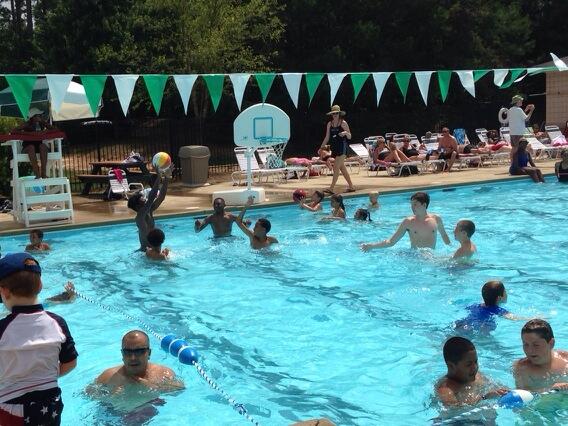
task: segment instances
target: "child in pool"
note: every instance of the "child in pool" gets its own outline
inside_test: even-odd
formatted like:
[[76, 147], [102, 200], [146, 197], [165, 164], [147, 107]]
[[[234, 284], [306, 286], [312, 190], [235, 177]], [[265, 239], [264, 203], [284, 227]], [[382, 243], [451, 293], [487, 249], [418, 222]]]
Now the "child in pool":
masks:
[[312, 212], [321, 211], [322, 209], [321, 202], [322, 202], [324, 198], [324, 194], [322, 191], [316, 190], [312, 194], [310, 203], [306, 204], [305, 205], [304, 199], [301, 199], [299, 203], [301, 209], [306, 209]]
[[447, 374], [438, 381], [435, 386], [436, 395], [445, 406], [451, 406], [472, 405], [476, 404], [482, 400], [501, 396], [508, 392], [508, 389], [496, 385], [479, 372], [477, 354], [476, 349], [472, 342], [462, 337], [452, 337], [445, 342], [443, 349], [443, 354], [445, 362], [447, 366]]
[[380, 207], [378, 200], [380, 194], [379, 191], [369, 192], [369, 202], [368, 209], [379, 209]]
[[254, 203], [254, 196], [249, 196], [247, 201], [237, 219], [236, 222], [239, 227], [249, 238], [251, 247], [254, 249], [259, 249], [267, 247], [279, 241], [274, 237], [267, 235], [271, 228], [270, 220], [263, 218], [258, 219], [254, 226], [253, 230], [250, 230], [243, 221], [244, 215], [248, 207]]
[[363, 208], [360, 208], [356, 210], [354, 217], [355, 220], [363, 221], [367, 221], [371, 222], [372, 221], [370, 213], [367, 209]]
[[29, 234], [30, 244], [27, 245], [25, 249], [27, 251], [49, 251], [50, 247], [47, 243], [43, 242], [44, 232], [40, 229], [32, 229]]
[[324, 218], [323, 219], [327, 220], [346, 219], [345, 207], [343, 201], [343, 197], [339, 194], [335, 194], [330, 197], [330, 202], [332, 209], [331, 215]]
[[162, 230], [155, 228], [148, 233], [147, 238], [148, 246], [146, 250], [146, 257], [153, 260], [167, 260], [170, 252], [169, 248], [162, 249], [161, 247], [165, 239], [165, 235]]
[[470, 258], [477, 252], [476, 245], [471, 241], [471, 237], [475, 232], [475, 225], [472, 221], [468, 220], [460, 220], [456, 225], [454, 232], [454, 236], [456, 240], [460, 243], [460, 247], [456, 251], [453, 256], [454, 259], [463, 258]]

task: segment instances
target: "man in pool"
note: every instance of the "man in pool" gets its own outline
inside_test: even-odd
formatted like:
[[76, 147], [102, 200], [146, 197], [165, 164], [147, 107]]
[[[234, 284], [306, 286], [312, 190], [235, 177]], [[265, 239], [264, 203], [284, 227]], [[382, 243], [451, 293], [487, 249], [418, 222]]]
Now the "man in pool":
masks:
[[[224, 198], [216, 198], [213, 202], [213, 207], [214, 213], [206, 217], [203, 221], [196, 219], [194, 227], [196, 233], [199, 233], [210, 224], [215, 238], [231, 236], [232, 228], [233, 223], [236, 221], [236, 216], [229, 212], [225, 211], [226, 204]], [[246, 223], [250, 224], [250, 221], [244, 221]]]
[[424, 192], [417, 192], [411, 196], [411, 207], [414, 215], [408, 217], [403, 220], [394, 234], [389, 238], [379, 242], [369, 243], [365, 243], [360, 246], [363, 251], [368, 251], [375, 248], [390, 247], [394, 245], [403, 237], [405, 233], [409, 234], [412, 249], [413, 248], [436, 248], [437, 233], [439, 232], [445, 244], [450, 245], [450, 240], [445, 230], [442, 220], [438, 215], [426, 212], [431, 198]]
[[127, 204], [129, 208], [136, 212], [136, 216], [135, 221], [138, 229], [140, 245], [139, 251], [145, 252], [148, 246], [147, 237], [149, 231], [155, 228], [155, 221], [153, 215], [154, 211], [162, 204], [166, 196], [168, 186], [168, 182], [171, 177], [172, 166], [165, 171], [158, 169], [158, 177], [156, 175], [152, 188], [146, 197], [144, 191], [140, 191], [130, 197]]
[[532, 319], [525, 324], [521, 331], [521, 337], [526, 357], [516, 361], [513, 365], [513, 372], [517, 388], [540, 392], [548, 390], [568, 390], [568, 351], [562, 350], [554, 350], [555, 340], [551, 326], [547, 321], [540, 319]]
[[263, 218], [257, 220], [252, 231], [243, 222], [243, 218], [247, 208], [253, 204], [254, 200], [254, 196], [249, 196], [247, 201], [244, 206], [236, 221], [237, 224], [240, 228], [249, 238], [251, 247], [254, 249], [261, 249], [269, 246], [279, 241], [274, 237], [267, 235], [271, 228], [271, 224], [267, 219]]
[[443, 352], [444, 359], [447, 366], [447, 374], [438, 381], [435, 386], [436, 394], [439, 399], [446, 407], [450, 406], [471, 405], [477, 404], [481, 400], [498, 397], [508, 392], [508, 389], [496, 385], [479, 372], [477, 355], [475, 347], [471, 341], [462, 337], [452, 337], [444, 343]]
[[151, 353], [149, 338], [145, 332], [137, 330], [133, 330], [126, 333], [122, 339], [122, 347], [121, 351], [123, 360], [123, 365], [116, 366], [105, 370], [96, 380], [96, 383], [108, 386], [116, 390], [125, 386], [132, 385], [140, 385], [154, 390], [167, 391], [179, 390], [184, 388], [183, 383], [176, 378], [174, 372], [169, 368], [158, 364], [150, 363], [149, 360]]

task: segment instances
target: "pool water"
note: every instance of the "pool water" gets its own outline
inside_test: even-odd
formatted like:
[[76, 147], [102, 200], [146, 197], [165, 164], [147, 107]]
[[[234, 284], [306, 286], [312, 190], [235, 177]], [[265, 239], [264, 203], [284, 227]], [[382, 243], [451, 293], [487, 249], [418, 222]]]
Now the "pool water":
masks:
[[[250, 415], [261, 424], [285, 425], [304, 418], [327, 417], [339, 425], [424, 425], [438, 416], [439, 408], [432, 398], [434, 382], [446, 372], [440, 348], [452, 333], [451, 322], [466, 316], [465, 306], [481, 301], [480, 288], [489, 279], [503, 280], [508, 292], [507, 310], [525, 317], [544, 316], [552, 323], [558, 348], [568, 348], [567, 311], [568, 278], [567, 186], [550, 182], [541, 186], [528, 181], [502, 182], [430, 191], [430, 211], [441, 214], [452, 241], [454, 224], [461, 218], [471, 218], [478, 227], [473, 239], [480, 251], [474, 266], [454, 264], [448, 258], [459, 245], [445, 246], [439, 237], [437, 250], [410, 250], [406, 235], [395, 247], [364, 253], [359, 250], [359, 242], [380, 240], [391, 235], [403, 217], [410, 215], [409, 193], [380, 196], [381, 210], [372, 213], [373, 223], [348, 221], [328, 223], [319, 221], [322, 215], [300, 210], [297, 205], [249, 211], [248, 218], [268, 217], [280, 244], [274, 249], [253, 252], [238, 227], [233, 227], [233, 239], [213, 240], [209, 229], [195, 235], [192, 216], [158, 221], [174, 254], [168, 263], [149, 262], [136, 252], [138, 240], [134, 223], [45, 233], [53, 251], [38, 257], [43, 268], [44, 296], [57, 294], [67, 280], [72, 280], [79, 291], [105, 305], [142, 319], [160, 334], [172, 333], [186, 338], [201, 354], [201, 365], [223, 390], [245, 405]], [[65, 405], [63, 425], [121, 424], [125, 421], [83, 392], [104, 368], [121, 364], [120, 339], [125, 332], [140, 325], [80, 299], [71, 304], [50, 307], [67, 320], [80, 354], [77, 368], [61, 380]], [[197, 374], [194, 367], [183, 365], [159, 349], [159, 343], [153, 337], [151, 361], [170, 366], [185, 382], [186, 390], [165, 398], [156, 415], [134, 424], [246, 425], [247, 421]], [[481, 371], [506, 386], [515, 388], [510, 365], [523, 355], [519, 332], [524, 322], [498, 319], [497, 329], [489, 336], [475, 336]], [[568, 399], [557, 396], [546, 405], [546, 400], [517, 411], [498, 409], [494, 414], [498, 425], [549, 423], [568, 423]], [[26, 245], [26, 236], [2, 237], [2, 253], [20, 250]], [[352, 217], [356, 208], [367, 205], [366, 197], [346, 200], [347, 214]], [[323, 210], [331, 210], [327, 198]]]

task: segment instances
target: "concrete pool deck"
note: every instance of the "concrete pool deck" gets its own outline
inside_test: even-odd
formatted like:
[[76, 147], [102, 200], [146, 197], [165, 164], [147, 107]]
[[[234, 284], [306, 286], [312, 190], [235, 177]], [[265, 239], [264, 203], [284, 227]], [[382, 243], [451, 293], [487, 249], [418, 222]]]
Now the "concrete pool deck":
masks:
[[[508, 171], [508, 164], [490, 167], [456, 170], [451, 173], [432, 173], [402, 177], [389, 177], [382, 171], [376, 177], [374, 171], [370, 177], [362, 168], [359, 174], [351, 174], [357, 192], [342, 195], [349, 197], [362, 195], [374, 191], [379, 191], [383, 194], [419, 188], [425, 189], [438, 187], [508, 179], [530, 179], [526, 177], [510, 177]], [[170, 186], [166, 199], [155, 214], [155, 218], [194, 214], [208, 214], [212, 209], [212, 192], [235, 189], [231, 181], [230, 174], [210, 176], [209, 185], [196, 188], [190, 188], [175, 182]], [[125, 222], [132, 221], [135, 215], [127, 208], [125, 200], [111, 201], [103, 201], [100, 195], [85, 196], [74, 195], [75, 224], [57, 224], [55, 221], [53, 226], [44, 225], [40, 228], [46, 230]], [[264, 183], [255, 185], [265, 187], [267, 202], [257, 205], [261, 207], [290, 202], [294, 189], [301, 188], [308, 192], [329, 187], [332, 176], [319, 176], [304, 180], [289, 180], [284, 183]], [[23, 225], [15, 222], [10, 214], [0, 214], [0, 235], [18, 234], [29, 232]], [[553, 173], [556, 160], [541, 160], [537, 164], [544, 174]], [[338, 194], [346, 190], [345, 180], [340, 176], [335, 189]], [[233, 207], [228, 210], [236, 211], [239, 207]]]

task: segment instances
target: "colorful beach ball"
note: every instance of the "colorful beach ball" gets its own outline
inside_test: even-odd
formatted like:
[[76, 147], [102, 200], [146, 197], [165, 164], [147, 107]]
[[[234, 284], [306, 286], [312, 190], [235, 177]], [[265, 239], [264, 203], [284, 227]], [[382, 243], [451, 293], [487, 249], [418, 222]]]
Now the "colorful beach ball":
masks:
[[155, 169], [165, 170], [171, 166], [171, 158], [169, 154], [164, 152], [159, 152], [154, 155], [154, 156], [152, 160], [152, 163]]

